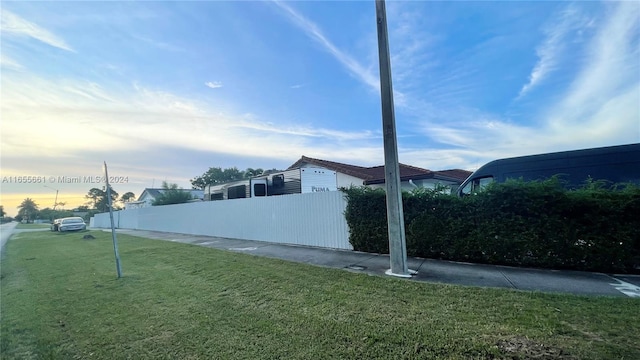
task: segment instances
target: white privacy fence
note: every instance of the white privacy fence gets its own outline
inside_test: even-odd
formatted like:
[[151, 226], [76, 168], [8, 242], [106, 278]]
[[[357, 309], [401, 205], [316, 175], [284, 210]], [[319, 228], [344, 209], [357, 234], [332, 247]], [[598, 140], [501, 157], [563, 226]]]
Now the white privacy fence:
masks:
[[[213, 236], [231, 238], [342, 249], [353, 249], [348, 240], [349, 234], [344, 212], [346, 208], [346, 200], [343, 193], [339, 191], [312, 193], [191, 203], [130, 209], [114, 212], [114, 223], [117, 228], [169, 232], [185, 234]], [[90, 226], [97, 228], [110, 228], [109, 213], [101, 213], [91, 218]]]

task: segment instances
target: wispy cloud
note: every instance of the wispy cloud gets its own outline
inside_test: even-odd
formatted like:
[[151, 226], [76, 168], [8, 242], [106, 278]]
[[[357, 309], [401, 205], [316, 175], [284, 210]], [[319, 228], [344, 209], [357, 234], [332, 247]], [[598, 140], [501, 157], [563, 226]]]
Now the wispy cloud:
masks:
[[308, 19], [285, 3], [278, 0], [273, 0], [273, 3], [283, 10], [290, 20], [307, 34], [307, 35], [318, 43], [347, 69], [353, 75], [375, 91], [379, 91], [380, 86], [378, 77], [366, 67], [345, 52], [340, 49], [324, 35], [323, 31], [315, 23]]
[[357, 131], [343, 131], [307, 126], [307, 127], [295, 125], [284, 126], [261, 122], [253, 120], [235, 122], [231, 127], [236, 127], [259, 131], [265, 133], [279, 134], [286, 135], [290, 135], [307, 138], [323, 138], [329, 141], [341, 141], [364, 140], [377, 139], [381, 138], [381, 134], [367, 130]]
[[[605, 3], [602, 20], [593, 24], [593, 36], [585, 39], [581, 52], [584, 56], [568, 89], [558, 95], [557, 100], [548, 104], [543, 111], [533, 115], [529, 125], [511, 122], [505, 115], [488, 113], [471, 109], [452, 109], [434, 112], [430, 121], [423, 121], [421, 132], [443, 148], [421, 149], [400, 149], [402, 154], [418, 166], [437, 167], [424, 163], [427, 158], [433, 164], [447, 164], [464, 168], [473, 168], [493, 159], [528, 154], [631, 143], [640, 141], [640, 108], [637, 103], [640, 98], [640, 45], [639, 31], [640, 5], [633, 2]], [[440, 123], [434, 120], [447, 118], [451, 120]]]
[[551, 73], [556, 70], [561, 57], [564, 55], [565, 46], [565, 42], [569, 40], [568, 35], [572, 32], [589, 25], [589, 19], [584, 16], [575, 5], [569, 5], [561, 11], [544, 27], [543, 31], [545, 37], [541, 45], [537, 46], [536, 53], [538, 60], [529, 76], [529, 80], [521, 89], [518, 98], [523, 96], [532, 89], [541, 83]]
[[434, 49], [439, 37], [432, 32], [429, 23], [429, 18], [424, 16], [423, 8], [425, 3], [421, 2], [389, 2], [387, 6], [389, 33], [389, 42], [393, 49], [391, 61], [393, 70], [393, 80], [398, 90], [409, 91], [424, 84], [425, 78], [431, 74], [438, 62]]
[[[347, 160], [346, 156], [353, 156], [353, 161], [368, 163], [375, 159], [367, 149], [379, 148], [380, 134], [370, 130], [346, 131], [279, 121], [276, 125], [252, 114], [222, 113], [206, 104], [190, 98], [166, 91], [153, 89], [137, 83], [129, 88], [109, 89], [99, 84], [74, 80], [54, 81], [22, 73], [3, 76], [3, 90], [2, 113], [8, 120], [3, 123], [3, 154], [18, 154], [23, 159], [40, 156], [43, 152], [55, 151], [64, 161], [64, 156], [76, 157], [99, 144], [110, 144], [103, 149], [106, 155], [111, 147], [124, 151], [143, 151], [148, 148], [169, 147], [197, 152], [207, 152], [232, 156], [270, 159], [264, 163], [293, 161], [302, 154]], [[14, 141], [25, 127], [39, 130], [26, 141]], [[52, 160], [49, 171], [55, 171], [56, 160]], [[58, 133], [62, 123], [69, 132]], [[139, 134], [153, 134], [143, 138]], [[60, 134], [52, 138], [51, 133]]]
[[594, 137], [598, 131], [628, 133], [621, 137], [636, 142], [640, 140], [640, 108], [637, 103], [640, 98], [640, 40], [638, 34], [640, 30], [640, 5], [636, 2], [617, 2], [605, 4], [605, 16], [599, 25], [595, 35], [587, 45], [586, 57], [576, 77], [561, 100], [551, 108], [547, 116], [548, 121], [560, 131], [567, 131], [571, 128], [584, 128], [584, 133]]
[[19, 63], [13, 59], [4, 54], [0, 54], [0, 66], [1, 66], [8, 69], [19, 70], [23, 69], [24, 67]]
[[[377, 48], [377, 41], [376, 43], [376, 57], [374, 66], [365, 66], [347, 53], [339, 48], [325, 36], [321, 28], [298, 12], [280, 0], [272, 0], [272, 2], [282, 9], [291, 21], [306, 33], [309, 37], [317, 42], [343, 66], [358, 80], [363, 83], [376, 93], [380, 93], [380, 80], [377, 72], [372, 71], [378, 67]], [[393, 92], [395, 107], [405, 108], [410, 106], [410, 98], [403, 92], [394, 87]], [[423, 47], [415, 42], [411, 46]], [[415, 54], [415, 49], [410, 51]], [[392, 63], [392, 74], [394, 67]]]
[[160, 41], [155, 40], [148, 37], [143, 36], [139, 35], [134, 35], [133, 38], [135, 39], [143, 42], [157, 48], [174, 52], [181, 52], [185, 51], [183, 48], [167, 43]]
[[212, 89], [220, 88], [224, 86], [223, 85], [222, 82], [216, 81], [212, 82], [210, 81], [205, 83], [206, 86]]
[[1, 29], [3, 34], [17, 36], [25, 36], [33, 38], [51, 46], [65, 50], [75, 52], [65, 41], [54, 34], [36, 24], [32, 23], [9, 11], [3, 9], [1, 13]]

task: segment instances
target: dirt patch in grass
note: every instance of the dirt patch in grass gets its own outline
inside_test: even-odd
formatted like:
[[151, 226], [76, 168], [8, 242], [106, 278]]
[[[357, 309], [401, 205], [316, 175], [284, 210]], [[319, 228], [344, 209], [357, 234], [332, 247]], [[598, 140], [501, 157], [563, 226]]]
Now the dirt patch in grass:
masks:
[[554, 359], [572, 360], [577, 358], [569, 354], [563, 349], [558, 347], [545, 345], [524, 337], [517, 336], [507, 339], [498, 341], [497, 344], [498, 349], [504, 354], [508, 356], [507, 358], [516, 360], [525, 359], [556, 360]]

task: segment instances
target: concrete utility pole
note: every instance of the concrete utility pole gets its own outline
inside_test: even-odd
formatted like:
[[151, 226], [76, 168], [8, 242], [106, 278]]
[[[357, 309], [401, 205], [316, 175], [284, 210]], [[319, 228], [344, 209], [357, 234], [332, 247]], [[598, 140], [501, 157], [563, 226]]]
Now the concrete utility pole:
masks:
[[390, 275], [402, 277], [411, 277], [407, 264], [405, 232], [398, 156], [391, 72], [385, 2], [384, 0], [376, 0], [377, 29], [378, 39], [381, 92], [385, 171], [386, 198], [390, 259], [390, 268], [386, 273]]

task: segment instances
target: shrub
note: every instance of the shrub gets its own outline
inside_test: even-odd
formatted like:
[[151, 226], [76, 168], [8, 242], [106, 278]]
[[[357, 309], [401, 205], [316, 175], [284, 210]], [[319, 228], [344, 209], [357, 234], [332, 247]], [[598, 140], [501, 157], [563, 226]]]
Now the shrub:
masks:
[[355, 250], [374, 253], [389, 253], [388, 247], [387, 234], [388, 230], [386, 218], [386, 209], [385, 192], [381, 189], [373, 189], [365, 187], [351, 187], [343, 190], [348, 200], [345, 215], [348, 225], [351, 230], [349, 240]]
[[[606, 184], [589, 179], [580, 190], [566, 190], [561, 181], [556, 177], [543, 181], [525, 182], [521, 180], [511, 180], [504, 183], [493, 183], [477, 195], [461, 198], [444, 194], [438, 189], [403, 193], [407, 250], [408, 256], [413, 256], [520, 266], [599, 271], [639, 272], [640, 256], [640, 187], [631, 185], [609, 188]], [[344, 190], [349, 201], [345, 214], [350, 230], [350, 241], [355, 250], [388, 254], [388, 241], [384, 190], [352, 187]]]

